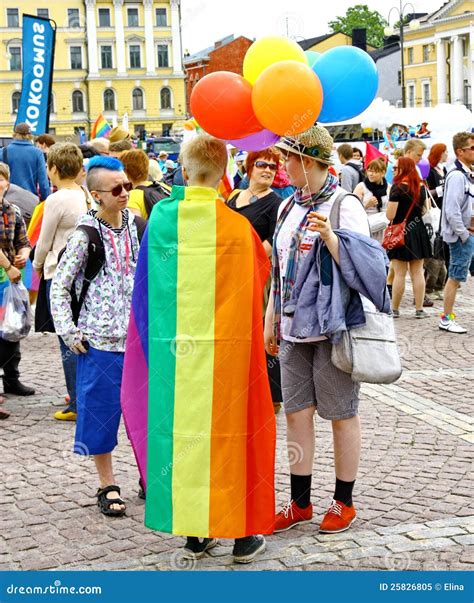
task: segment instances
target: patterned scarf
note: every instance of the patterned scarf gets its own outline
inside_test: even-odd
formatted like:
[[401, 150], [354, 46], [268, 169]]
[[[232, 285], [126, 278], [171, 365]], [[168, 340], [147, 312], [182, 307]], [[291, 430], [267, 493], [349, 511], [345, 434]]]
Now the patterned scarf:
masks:
[[[319, 193], [303, 195], [302, 190], [298, 189], [283, 209], [277, 222], [273, 239], [272, 262], [272, 283], [274, 310], [273, 321], [275, 335], [280, 339], [280, 331], [281, 309], [290, 298], [292, 290], [296, 281], [296, 276], [300, 254], [300, 245], [304, 236], [307, 222], [307, 214], [329, 199], [337, 189], [338, 183], [337, 177], [328, 172], [327, 178]], [[281, 291], [279, 261], [277, 249], [277, 241], [278, 235], [285, 221], [295, 204], [305, 207], [306, 211], [298, 226], [294, 232], [289, 246], [286, 270], [283, 280], [283, 287]]]

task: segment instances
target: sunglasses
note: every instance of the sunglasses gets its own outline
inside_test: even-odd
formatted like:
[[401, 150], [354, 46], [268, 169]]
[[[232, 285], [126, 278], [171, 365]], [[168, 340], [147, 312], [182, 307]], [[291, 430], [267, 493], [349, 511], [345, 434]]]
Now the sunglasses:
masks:
[[133, 187], [131, 182], [125, 182], [127, 183], [120, 184], [114, 187], [113, 189], [109, 190], [104, 190], [96, 189], [96, 192], [102, 192], [111, 193], [114, 197], [118, 197], [121, 193], [123, 188], [127, 193], [131, 191]]
[[258, 168], [263, 169], [268, 168], [273, 171], [276, 171], [278, 167], [276, 163], [269, 163], [265, 161], [255, 161], [255, 166]]
[[474, 151], [474, 145], [470, 145], [472, 146], [463, 147], [462, 150], [467, 150]]

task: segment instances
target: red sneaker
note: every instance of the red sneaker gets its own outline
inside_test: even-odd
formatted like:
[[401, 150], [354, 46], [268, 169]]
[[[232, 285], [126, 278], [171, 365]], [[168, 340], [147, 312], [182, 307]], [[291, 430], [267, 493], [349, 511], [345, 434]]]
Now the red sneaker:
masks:
[[354, 506], [350, 507], [339, 501], [333, 500], [322, 522], [321, 523], [319, 531], [322, 533], [335, 533], [342, 532], [350, 528], [350, 527], [356, 518], [356, 511]]
[[312, 503], [302, 510], [293, 500], [290, 500], [276, 516], [274, 532], [281, 532], [289, 529], [298, 524], [302, 524], [309, 523], [313, 516], [313, 508]]

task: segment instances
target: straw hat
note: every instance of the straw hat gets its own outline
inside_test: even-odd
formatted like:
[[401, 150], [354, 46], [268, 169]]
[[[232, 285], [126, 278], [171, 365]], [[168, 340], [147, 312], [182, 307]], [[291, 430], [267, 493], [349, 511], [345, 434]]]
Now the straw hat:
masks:
[[121, 127], [119, 126], [115, 126], [117, 127], [112, 128], [108, 137], [108, 140], [112, 143], [121, 141], [130, 138], [130, 135], [128, 131]]
[[334, 163], [331, 158], [333, 147], [333, 140], [326, 128], [319, 125], [314, 125], [306, 131], [293, 137], [283, 137], [275, 146], [279, 149], [299, 155], [309, 157], [318, 161], [326, 165], [333, 165]]

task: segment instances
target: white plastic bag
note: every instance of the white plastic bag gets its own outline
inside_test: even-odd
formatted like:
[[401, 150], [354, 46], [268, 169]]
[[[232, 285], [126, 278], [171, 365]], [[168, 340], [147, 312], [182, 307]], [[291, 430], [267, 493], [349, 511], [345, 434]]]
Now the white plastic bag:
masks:
[[29, 334], [31, 327], [31, 314], [28, 291], [21, 281], [17, 283], [12, 283], [4, 290], [2, 306], [2, 313], [0, 325], [0, 334], [2, 338], [8, 341], [17, 342], [24, 338]]

